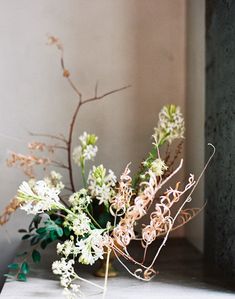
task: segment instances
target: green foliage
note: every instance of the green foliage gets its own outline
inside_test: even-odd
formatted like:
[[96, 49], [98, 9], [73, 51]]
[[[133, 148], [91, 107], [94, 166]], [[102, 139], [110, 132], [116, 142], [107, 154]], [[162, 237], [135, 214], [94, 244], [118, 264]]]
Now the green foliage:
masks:
[[25, 274], [25, 275], [29, 273], [29, 266], [27, 262], [23, 262], [21, 266], [21, 273]]
[[34, 262], [35, 263], [39, 263], [41, 259], [41, 255], [40, 252], [35, 249], [32, 251], [32, 258]]
[[23, 273], [18, 273], [17, 278], [18, 282], [19, 281], [25, 282], [27, 279], [26, 275]]
[[13, 264], [9, 264], [8, 267], [10, 270], [18, 270], [19, 268], [19, 267], [18, 263], [11, 263]]

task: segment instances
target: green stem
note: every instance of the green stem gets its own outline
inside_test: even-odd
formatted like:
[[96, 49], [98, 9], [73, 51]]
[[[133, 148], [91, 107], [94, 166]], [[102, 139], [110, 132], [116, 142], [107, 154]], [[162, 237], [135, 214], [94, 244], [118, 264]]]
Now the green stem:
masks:
[[96, 226], [102, 229], [102, 228], [99, 224], [93, 217], [88, 210], [87, 208], [86, 211], [87, 214], [92, 220]]
[[87, 188], [87, 184], [85, 172], [85, 164], [83, 160], [81, 162], [81, 172], [83, 183], [85, 190]]

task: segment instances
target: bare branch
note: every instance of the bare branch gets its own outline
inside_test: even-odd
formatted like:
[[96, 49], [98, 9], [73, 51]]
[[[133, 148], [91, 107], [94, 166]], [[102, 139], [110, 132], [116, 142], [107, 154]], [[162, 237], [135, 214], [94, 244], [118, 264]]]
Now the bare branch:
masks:
[[42, 137], [47, 137], [49, 138], [58, 140], [63, 142], [67, 144], [67, 140], [63, 137], [61, 137], [56, 135], [41, 133], [37, 133], [29, 132], [28, 131], [29, 135], [33, 136]]
[[81, 102], [81, 105], [86, 104], [86, 103], [102, 99], [108, 96], [109, 95], [113, 94], [126, 89], [131, 87], [131, 85], [129, 85], [116, 89], [112, 90], [103, 94], [99, 96], [95, 95], [94, 97], [90, 98], [87, 99]]

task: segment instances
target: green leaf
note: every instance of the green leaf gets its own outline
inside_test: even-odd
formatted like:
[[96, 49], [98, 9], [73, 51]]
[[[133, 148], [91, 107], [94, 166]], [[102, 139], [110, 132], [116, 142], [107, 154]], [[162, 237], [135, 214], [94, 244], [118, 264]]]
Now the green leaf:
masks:
[[57, 218], [54, 222], [56, 223], [54, 224], [61, 225], [62, 223], [62, 219], [61, 218]]
[[57, 231], [52, 230], [54, 231], [50, 231], [50, 232], [49, 236], [50, 234], [50, 239], [53, 241], [57, 240], [58, 236], [56, 232]]
[[40, 240], [41, 239], [37, 237], [39, 236], [35, 236], [31, 239], [30, 243], [32, 247], [33, 246], [37, 244]]
[[58, 226], [56, 229], [57, 235], [60, 237], [64, 236], [63, 235], [63, 229], [62, 228]]
[[21, 233], [27, 233], [27, 230], [25, 229], [19, 229], [18, 232]]
[[47, 228], [45, 227], [41, 227], [39, 228], [35, 231], [39, 234], [45, 234], [47, 230]]
[[22, 239], [23, 240], [29, 239], [31, 236], [30, 234], [27, 234], [23, 236]]
[[67, 238], [70, 234], [70, 230], [66, 227], [63, 228], [64, 234]]
[[47, 240], [43, 240], [41, 243], [41, 248], [44, 249], [46, 248], [48, 244], [48, 240], [46, 239]]
[[16, 257], [21, 257], [27, 255], [27, 254], [26, 250], [25, 252], [17, 254]]
[[23, 273], [19, 273], [17, 276], [17, 280], [20, 281], [26, 281], [27, 279], [26, 275]]
[[14, 270], [18, 270], [19, 268], [19, 267], [18, 263], [11, 263], [13, 264], [9, 264], [8, 267], [9, 269]]
[[41, 259], [41, 255], [40, 252], [34, 249], [32, 253], [32, 258], [34, 262], [35, 263], [39, 263]]
[[29, 270], [29, 266], [27, 262], [24, 262], [21, 266], [21, 273], [24, 274], [28, 274]]

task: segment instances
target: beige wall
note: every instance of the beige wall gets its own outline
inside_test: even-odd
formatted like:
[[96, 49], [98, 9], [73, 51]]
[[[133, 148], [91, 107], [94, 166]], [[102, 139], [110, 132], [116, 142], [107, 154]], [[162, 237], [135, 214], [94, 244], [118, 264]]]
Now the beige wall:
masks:
[[[59, 64], [59, 56], [57, 50], [45, 45], [47, 33], [59, 36], [65, 45], [65, 59], [74, 79], [86, 95], [92, 95], [96, 81], [99, 81], [100, 93], [127, 84], [133, 86], [128, 90], [112, 96], [101, 103], [87, 106], [81, 111], [76, 134], [80, 134], [84, 130], [96, 133], [99, 137], [99, 153], [96, 163], [102, 162], [119, 174], [128, 162], [132, 161], [132, 169], [136, 170], [139, 163], [151, 146], [151, 135], [156, 124], [159, 110], [163, 104], [172, 102], [180, 105], [184, 108], [185, 94], [185, 0], [150, 0], [146, 1], [136, 0], [102, 0], [96, 1], [74, 0], [43, 0], [39, 1], [21, 0], [0, 0], [0, 21], [0, 82], [0, 136], [1, 140], [0, 153], [1, 209], [14, 194], [23, 177], [19, 171], [6, 168], [5, 160], [10, 150], [24, 152], [29, 138], [27, 131], [58, 133], [67, 133], [67, 127], [77, 99], [61, 74]], [[0, 250], [5, 253], [1, 255], [1, 268], [6, 264], [18, 243], [17, 229], [27, 224], [30, 219], [18, 211], [14, 218], [0, 233]], [[7, 235], [12, 241], [12, 245], [8, 244]]]
[[[196, 1], [192, 0], [187, 0], [187, 65], [186, 84], [187, 88], [186, 101], [186, 119], [187, 127], [186, 156], [187, 165], [186, 172], [191, 172], [198, 176], [204, 167], [204, 128], [205, 118], [204, 114], [205, 98], [205, 0], [200, 0]], [[186, 226], [186, 236], [201, 252], [203, 249], [203, 231], [204, 219], [203, 212]], [[197, 207], [202, 207], [204, 203], [204, 179], [202, 179], [193, 196], [193, 201], [190, 206]]]

